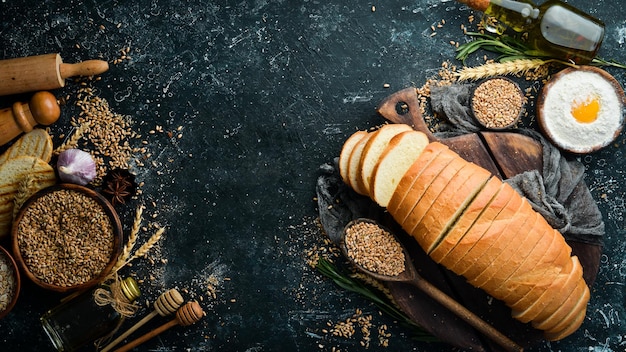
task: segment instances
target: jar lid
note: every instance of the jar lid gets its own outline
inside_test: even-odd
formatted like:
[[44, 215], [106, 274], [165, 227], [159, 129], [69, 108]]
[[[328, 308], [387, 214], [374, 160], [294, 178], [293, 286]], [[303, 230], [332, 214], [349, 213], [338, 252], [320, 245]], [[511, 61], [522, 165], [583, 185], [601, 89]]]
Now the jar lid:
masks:
[[138, 284], [135, 279], [131, 277], [127, 277], [120, 283], [120, 287], [123, 293], [130, 302], [132, 302], [136, 300], [141, 294]]

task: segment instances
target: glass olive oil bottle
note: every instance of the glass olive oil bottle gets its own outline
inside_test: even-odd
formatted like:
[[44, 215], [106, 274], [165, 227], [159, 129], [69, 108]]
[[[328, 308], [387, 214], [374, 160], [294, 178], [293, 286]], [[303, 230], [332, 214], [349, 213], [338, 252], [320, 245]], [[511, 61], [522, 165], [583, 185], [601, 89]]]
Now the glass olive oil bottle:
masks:
[[579, 10], [559, 0], [549, 0], [537, 7], [531, 0], [458, 0], [473, 8], [495, 18], [516, 32], [528, 32], [528, 45], [544, 55], [569, 61], [579, 64], [587, 64], [594, 58], [603, 40], [605, 30], [602, 22]]

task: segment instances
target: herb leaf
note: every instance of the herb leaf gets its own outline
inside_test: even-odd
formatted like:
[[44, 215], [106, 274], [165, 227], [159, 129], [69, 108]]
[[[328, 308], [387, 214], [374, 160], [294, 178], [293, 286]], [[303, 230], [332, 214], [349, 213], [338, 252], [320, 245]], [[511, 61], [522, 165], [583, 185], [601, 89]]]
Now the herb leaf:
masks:
[[371, 301], [380, 309], [394, 319], [398, 320], [401, 324], [410, 328], [414, 334], [415, 339], [421, 341], [426, 341], [431, 342], [438, 341], [438, 339], [419, 326], [401, 311], [397, 308], [382, 294], [375, 292], [359, 280], [354, 279], [338, 270], [331, 262], [324, 258], [320, 258], [316, 265], [316, 269], [325, 276], [333, 280], [336, 284], [342, 288], [359, 294]]
[[[484, 50], [500, 54], [495, 61], [502, 62], [523, 59], [532, 59], [536, 58], [545, 59], [549, 59], [553, 62], [559, 62], [562, 64], [572, 66], [572, 63], [549, 57], [542, 53], [529, 47], [521, 40], [515, 37], [506, 35], [498, 36], [476, 32], [467, 32], [466, 34], [475, 38], [471, 41], [460, 45], [456, 50], [456, 58], [465, 64], [465, 60], [472, 54], [479, 50]], [[596, 57], [591, 61], [590, 65], [597, 66], [608, 66], [626, 69], [626, 65], [613, 60], [606, 60]]]

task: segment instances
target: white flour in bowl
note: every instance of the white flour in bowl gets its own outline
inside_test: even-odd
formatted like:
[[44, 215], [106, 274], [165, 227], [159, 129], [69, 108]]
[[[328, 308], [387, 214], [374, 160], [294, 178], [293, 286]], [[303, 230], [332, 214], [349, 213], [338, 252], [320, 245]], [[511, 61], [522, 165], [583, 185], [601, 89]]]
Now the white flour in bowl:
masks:
[[[574, 70], [559, 77], [554, 81], [549, 89], [544, 90], [543, 106], [540, 112], [544, 129], [555, 144], [567, 150], [575, 152], [584, 152], [606, 146], [615, 138], [615, 133], [621, 129], [623, 119], [622, 114], [622, 98], [611, 83], [599, 73], [582, 70]], [[580, 122], [572, 115], [572, 108], [581, 102], [587, 101], [592, 97], [597, 100], [599, 107], [595, 121], [589, 122]]]

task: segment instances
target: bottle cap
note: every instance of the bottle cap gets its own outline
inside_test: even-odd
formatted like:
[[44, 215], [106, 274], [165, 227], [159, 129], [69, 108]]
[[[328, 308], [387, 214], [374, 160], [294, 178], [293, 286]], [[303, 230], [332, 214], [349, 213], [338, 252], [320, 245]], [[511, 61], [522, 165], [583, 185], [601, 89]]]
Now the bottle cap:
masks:
[[130, 302], [132, 302], [136, 300], [141, 294], [138, 284], [135, 279], [131, 277], [127, 277], [120, 283], [120, 287], [123, 293]]

